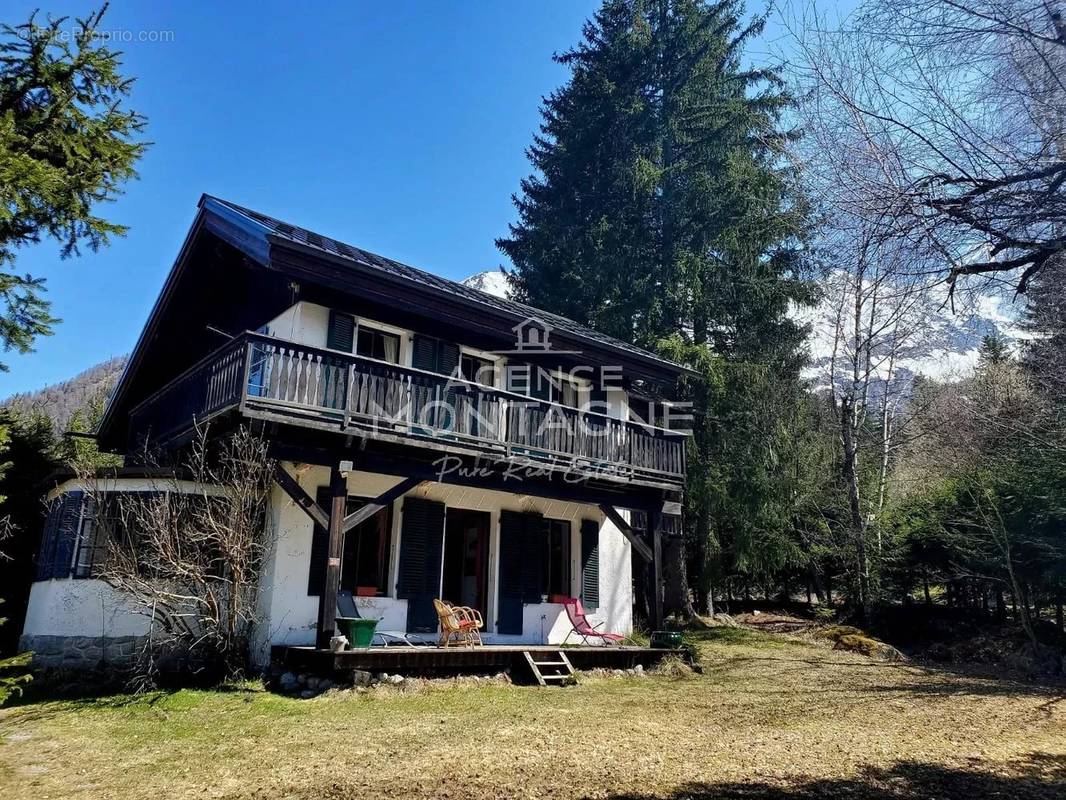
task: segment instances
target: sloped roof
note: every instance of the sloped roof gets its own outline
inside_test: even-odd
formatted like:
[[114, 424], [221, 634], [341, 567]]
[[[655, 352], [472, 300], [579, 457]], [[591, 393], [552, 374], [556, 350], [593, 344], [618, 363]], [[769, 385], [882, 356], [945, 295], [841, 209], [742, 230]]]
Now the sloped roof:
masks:
[[647, 350], [606, 335], [565, 317], [512, 300], [498, 297], [463, 284], [370, 252], [220, 198], [204, 195], [202, 203], [217, 203], [266, 228], [270, 234], [296, 244], [316, 249], [366, 267], [443, 292], [473, 303], [484, 305], [513, 317], [516, 323], [529, 318], [535, 318], [559, 331], [649, 360], [679, 371], [688, 371], [686, 368]]

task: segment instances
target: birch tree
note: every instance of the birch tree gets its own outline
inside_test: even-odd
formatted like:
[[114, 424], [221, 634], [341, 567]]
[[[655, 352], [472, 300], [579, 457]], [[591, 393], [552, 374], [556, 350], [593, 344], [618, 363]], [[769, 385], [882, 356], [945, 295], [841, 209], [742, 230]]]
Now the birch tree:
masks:
[[853, 129], [881, 168], [863, 175], [868, 195], [882, 207], [883, 224], [918, 247], [931, 247], [942, 255], [941, 271], [953, 291], [959, 277], [981, 275], [1012, 281], [1019, 292], [1025, 292], [1031, 279], [1066, 249], [1066, 26], [1062, 0], [867, 0], [854, 15], [835, 25], [809, 11], [790, 21], [800, 47], [798, 70], [851, 119]]

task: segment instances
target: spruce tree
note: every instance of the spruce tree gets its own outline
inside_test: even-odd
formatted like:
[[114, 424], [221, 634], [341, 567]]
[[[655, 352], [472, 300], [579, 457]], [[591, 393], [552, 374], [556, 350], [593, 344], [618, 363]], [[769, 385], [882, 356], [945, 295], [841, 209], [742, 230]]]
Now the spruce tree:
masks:
[[58, 320], [51, 315], [43, 280], [14, 270], [16, 250], [50, 236], [60, 242], [62, 258], [76, 255], [83, 245], [94, 251], [107, 244], [111, 236], [125, 234], [125, 227], [97, 215], [97, 205], [117, 198], [124, 182], [136, 176], [134, 166], [147, 145], [135, 139], [146, 123], [143, 116], [123, 106], [133, 82], [121, 74], [120, 54], [108, 47], [97, 31], [107, 6], [76, 24], [71, 37], [66, 18], [50, 18], [42, 25], [34, 13], [25, 24], [0, 26], [0, 349], [28, 353], [37, 337], [50, 334]]
[[[779, 453], [798, 390], [804, 332], [787, 317], [790, 304], [808, 300], [799, 257], [806, 207], [781, 159], [789, 134], [781, 128], [780, 115], [790, 102], [774, 71], [742, 67], [742, 48], [762, 30], [762, 19], [745, 26], [737, 0], [607, 0], [585, 27], [581, 44], [556, 58], [571, 69], [571, 80], [544, 100], [542, 129], [528, 152], [535, 173], [523, 181], [515, 201], [519, 220], [498, 244], [514, 263], [518, 296], [532, 304], [569, 316], [611, 335], [682, 358], [705, 374], [702, 384], [683, 387], [697, 414], [685, 515], [694, 580], [705, 584], [704, 562], [713, 557], [728, 562], [719, 569], [756, 568], [779, 561], [787, 551], [788, 508], [783, 507]], [[668, 605], [685, 605], [683, 555], [678, 547], [667, 556]]]

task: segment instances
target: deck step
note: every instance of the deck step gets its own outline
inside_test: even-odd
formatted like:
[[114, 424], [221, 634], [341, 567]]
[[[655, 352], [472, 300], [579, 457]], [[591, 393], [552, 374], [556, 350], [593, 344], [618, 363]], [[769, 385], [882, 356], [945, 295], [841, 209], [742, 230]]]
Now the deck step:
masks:
[[[523, 655], [535, 679], [540, 686], [546, 686], [549, 681], [565, 681], [572, 680], [574, 675], [574, 668], [564, 652], [560, 650], [546, 655], [550, 656], [555, 655], [559, 661], [536, 661], [530, 651], [524, 650]], [[550, 667], [553, 671], [546, 674], [540, 667]]]

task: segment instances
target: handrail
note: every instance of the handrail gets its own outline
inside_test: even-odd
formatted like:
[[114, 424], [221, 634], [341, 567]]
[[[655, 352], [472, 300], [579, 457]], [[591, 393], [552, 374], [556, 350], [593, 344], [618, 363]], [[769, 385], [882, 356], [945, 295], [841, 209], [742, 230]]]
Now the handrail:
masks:
[[346, 429], [351, 425], [363, 426], [383, 413], [396, 415], [389, 424], [401, 426], [399, 435], [443, 437], [478, 447], [530, 454], [535, 459], [562, 457], [578, 463], [618, 464], [637, 471], [681, 477], [685, 471], [684, 434], [645, 423], [612, 417], [599, 412], [565, 405], [447, 375], [354, 354], [246, 331], [205, 356], [131, 409], [131, 430], [163, 438], [194, 422], [238, 406], [250, 413], [316, 413]]
[[225, 344], [210, 352], [191, 366], [169, 381], [160, 388], [133, 406], [129, 412], [130, 416], [134, 415], [139, 409], [166, 392], [186, 378], [192, 373], [218, 358], [222, 352], [244, 338], [242, 334], [233, 337]]
[[460, 384], [477, 391], [519, 401], [528, 405], [536, 404], [543, 406], [559, 408], [565, 412], [576, 412], [607, 421], [637, 427], [671, 437], [685, 437], [683, 433], [644, 422], [617, 418], [599, 412], [566, 405], [521, 394], [509, 390], [474, 382], [452, 375], [443, 374], [360, 355], [350, 352], [315, 346], [258, 333], [251, 331], [247, 331], [234, 339], [241, 338], [271, 344], [297, 348], [309, 352], [336, 357], [356, 363], [362, 362], [401, 371], [414, 375], [421, 375], [435, 380], [446, 379], [450, 385]]

